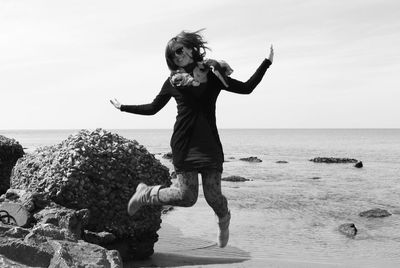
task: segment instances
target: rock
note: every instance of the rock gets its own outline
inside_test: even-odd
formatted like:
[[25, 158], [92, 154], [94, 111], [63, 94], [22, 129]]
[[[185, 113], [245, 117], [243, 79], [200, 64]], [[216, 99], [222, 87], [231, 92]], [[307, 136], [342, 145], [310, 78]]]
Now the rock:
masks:
[[377, 208], [369, 210], [365, 211], [364, 211], [360, 213], [359, 214], [360, 217], [375, 218], [387, 217], [393, 215], [386, 210], [378, 208]]
[[314, 177], [309, 178], [313, 180], [318, 180], [322, 178], [320, 177], [316, 177], [318, 176]]
[[344, 223], [346, 224], [341, 224], [338, 229], [339, 231], [340, 232], [348, 237], [354, 238], [355, 237], [357, 233], [357, 229], [354, 223]]
[[0, 217], [4, 224], [5, 223], [16, 225], [21, 227], [26, 226], [30, 223], [31, 219], [31, 215], [23, 205], [17, 203], [9, 202], [4, 202], [0, 203]]
[[220, 179], [223, 181], [237, 182], [241, 182], [248, 181], [250, 180], [240, 176], [227, 176], [229, 177], [224, 177]]
[[31, 197], [26, 199], [32, 201], [32, 207], [37, 225], [52, 224], [58, 229], [68, 230], [64, 239], [72, 239], [79, 240], [84, 229], [95, 233], [108, 232], [116, 237], [116, 241], [106, 246], [109, 250], [114, 246], [123, 249], [121, 255], [124, 260], [146, 258], [152, 254], [154, 245], [158, 237], [156, 233], [160, 227], [161, 218], [161, 206], [146, 206], [142, 208], [132, 217], [127, 214], [126, 207], [129, 199], [135, 191], [137, 185], [141, 182], [151, 185], [163, 184], [168, 187], [171, 183], [168, 168], [164, 166], [150, 153], [141, 145], [135, 141], [126, 139], [120, 136], [101, 129], [93, 131], [83, 130], [56, 145], [40, 148], [20, 159], [15, 166], [11, 178], [12, 189], [8, 197], [18, 197], [20, 202], [22, 190], [29, 192]]
[[19, 158], [23, 156], [24, 152], [22, 146], [18, 142], [13, 139], [10, 139], [0, 135], [0, 195], [5, 193], [10, 186], [10, 177], [12, 169]]
[[32, 245], [30, 245], [22, 240], [15, 238], [0, 237], [0, 254], [4, 256], [4, 257], [8, 259], [19, 263], [25, 265], [32, 267], [48, 267], [53, 255], [39, 247]]
[[308, 160], [317, 163], [354, 163], [358, 162], [358, 160], [349, 158], [343, 158], [325, 157], [318, 157]]
[[84, 240], [90, 243], [96, 244], [99, 245], [105, 245], [110, 244], [116, 241], [116, 236], [111, 233], [103, 231], [98, 233], [85, 230], [84, 233]]
[[177, 175], [175, 171], [172, 171], [170, 175], [172, 179], [176, 179], [177, 177]]
[[262, 162], [262, 160], [256, 157], [251, 156], [253, 157], [241, 158], [240, 159], [240, 160], [254, 163]]
[[280, 164], [284, 164], [289, 163], [287, 161], [279, 160], [280, 161], [276, 161], [276, 163]]
[[55, 253], [48, 267], [51, 268], [58, 268], [81, 267], [101, 267], [118, 268], [122, 268], [122, 263], [118, 251], [115, 250], [109, 251], [97, 245], [88, 243], [84, 241], [80, 241], [76, 243], [65, 241], [54, 241], [49, 242], [54, 249]]
[[363, 165], [362, 161], [359, 161], [353, 166], [357, 168], [362, 168], [363, 166]]
[[162, 158], [172, 160], [173, 156], [172, 157], [172, 152], [169, 152], [165, 154], [162, 156]]

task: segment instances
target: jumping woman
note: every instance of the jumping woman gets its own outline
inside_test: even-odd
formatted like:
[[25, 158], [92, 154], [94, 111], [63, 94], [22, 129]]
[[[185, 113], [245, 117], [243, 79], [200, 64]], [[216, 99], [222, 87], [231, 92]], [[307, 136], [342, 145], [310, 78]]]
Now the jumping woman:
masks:
[[172, 151], [173, 163], [177, 176], [177, 184], [170, 187], [165, 187], [161, 185], [151, 186], [141, 183], [137, 187], [136, 191], [128, 203], [128, 214], [133, 215], [144, 205], [168, 205], [188, 207], [192, 206], [197, 202], [199, 184], [197, 174], [201, 174], [205, 199], [217, 216], [219, 228], [218, 239], [218, 245], [223, 248], [227, 245], [229, 237], [229, 226], [231, 215], [226, 198], [221, 191], [221, 176], [223, 169], [224, 155], [216, 124], [216, 102], [221, 90], [242, 94], [250, 94], [261, 81], [268, 67], [272, 64], [274, 53], [271, 45], [269, 57], [264, 60], [252, 76], [245, 82], [238, 81], [230, 77], [232, 70], [227, 63], [205, 58], [207, 47], [206, 42], [201, 35], [200, 31], [193, 32], [183, 31], [168, 42], [166, 47], [165, 54], [166, 61], [171, 73], [164, 83], [159, 93], [151, 103], [142, 105], [123, 105], [115, 99], [110, 101], [118, 109], [125, 112], [144, 115], [154, 115], [164, 107], [173, 96], [177, 103], [177, 115], [170, 144]]

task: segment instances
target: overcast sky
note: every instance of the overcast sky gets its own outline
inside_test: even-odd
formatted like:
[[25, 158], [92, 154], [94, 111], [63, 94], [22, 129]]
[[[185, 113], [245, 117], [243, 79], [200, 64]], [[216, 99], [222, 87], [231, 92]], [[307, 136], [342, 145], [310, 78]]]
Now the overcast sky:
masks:
[[143, 116], [119, 112], [109, 102], [109, 98], [117, 98], [122, 104], [144, 104], [152, 101], [159, 91], [169, 72], [165, 62], [164, 51], [167, 41], [182, 30], [192, 31], [205, 28], [204, 36], [212, 50], [207, 57], [226, 60], [234, 70], [232, 77], [244, 81], [249, 78], [269, 52], [269, 45], [273, 44], [276, 52], [274, 61], [263, 80], [252, 94], [244, 96], [222, 91], [217, 104], [217, 123], [220, 128], [400, 128], [400, 0], [282, 0], [278, 1], [256, 0], [195, 1], [179, 0], [113, 1], [109, 0], [79, 1], [64, 1], [0, 0], [0, 129], [34, 129], [107, 128], [172, 128], [176, 114], [176, 104], [173, 99], [155, 116]]

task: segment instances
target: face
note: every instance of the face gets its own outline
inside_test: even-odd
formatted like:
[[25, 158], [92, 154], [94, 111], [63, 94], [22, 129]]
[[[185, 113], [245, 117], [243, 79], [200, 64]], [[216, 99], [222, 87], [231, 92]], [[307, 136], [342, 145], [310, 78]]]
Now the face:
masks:
[[173, 57], [173, 61], [176, 65], [180, 67], [184, 67], [191, 63], [193, 63], [192, 53], [192, 49], [189, 49], [185, 47], [180, 43], [174, 43], [172, 47], [172, 51], [174, 51]]

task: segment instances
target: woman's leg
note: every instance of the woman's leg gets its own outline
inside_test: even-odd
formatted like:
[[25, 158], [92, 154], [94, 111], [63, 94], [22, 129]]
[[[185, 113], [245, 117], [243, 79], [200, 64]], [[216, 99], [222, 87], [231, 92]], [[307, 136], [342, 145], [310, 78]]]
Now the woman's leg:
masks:
[[187, 207], [193, 206], [196, 203], [198, 195], [198, 171], [195, 172], [182, 172], [177, 174], [177, 184], [167, 188], [161, 188], [158, 193], [158, 198], [162, 204]]
[[203, 189], [205, 198], [207, 202], [212, 208], [217, 216], [221, 218], [228, 214], [228, 206], [227, 199], [222, 195], [221, 188], [221, 172], [212, 169], [210, 170], [205, 170], [201, 172]]

